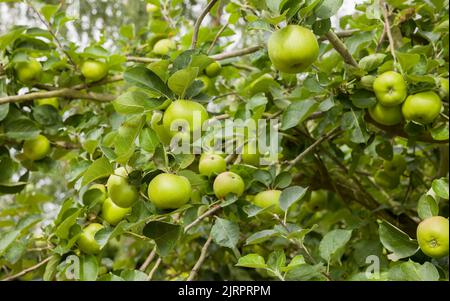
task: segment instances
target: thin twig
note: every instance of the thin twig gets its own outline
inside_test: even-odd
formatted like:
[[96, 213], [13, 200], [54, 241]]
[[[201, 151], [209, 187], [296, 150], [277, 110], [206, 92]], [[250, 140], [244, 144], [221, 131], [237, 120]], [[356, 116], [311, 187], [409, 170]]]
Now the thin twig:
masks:
[[344, 62], [357, 68], [358, 66], [357, 62], [356, 61], [348, 50], [346, 46], [345, 45], [334, 32], [330, 30], [329, 32], [325, 34], [326, 37], [336, 50], [343, 58]]
[[207, 240], [203, 246], [201, 250], [201, 252], [200, 256], [197, 261], [190, 273], [188, 279], [187, 277], [187, 281], [191, 281], [194, 280], [197, 275], [198, 271], [206, 258], [207, 252], [208, 249], [212, 241], [212, 237], [210, 234]]
[[193, 49], [197, 48], [196, 47], [197, 41], [200, 28], [202, 22], [205, 17], [209, 12], [218, 0], [211, 0], [205, 8], [197, 19], [195, 23], [194, 28], [191, 47]]
[[390, 51], [394, 61], [394, 67], [396, 67], [397, 60], [395, 52], [395, 47], [394, 40], [392, 34], [391, 27], [390, 29], [389, 14], [387, 4], [383, 1], [385, 0], [381, 0], [380, 2], [383, 13], [384, 18], [385, 28], [388, 38], [390, 46]]
[[153, 277], [154, 274], [158, 268], [162, 261], [162, 259], [163, 258], [159, 257], [149, 274], [148, 273], [147, 281], [150, 281]]
[[331, 131], [317, 140], [312, 144], [305, 150], [295, 158], [289, 162], [289, 164], [286, 169], [288, 171], [291, 169], [307, 155], [319, 145], [325, 141], [329, 140], [333, 138], [337, 135], [340, 134], [339, 128], [336, 128]]
[[126, 60], [132, 62], [146, 63], [150, 63], [159, 61], [161, 60], [157, 58], [139, 57], [132, 56], [128, 56], [127, 55]]
[[148, 266], [154, 258], [156, 254], [156, 245], [149, 254], [144, 262], [139, 269], [141, 271], [145, 271]]
[[0, 104], [11, 103], [18, 103], [26, 101], [30, 101], [36, 99], [41, 99], [55, 97], [62, 97], [72, 99], [85, 99], [94, 100], [102, 102], [109, 102], [115, 100], [116, 96], [109, 94], [104, 94], [92, 92], [84, 92], [76, 90], [69, 88], [63, 88], [58, 90], [48, 91], [34, 92], [22, 95], [7, 96], [0, 98]]
[[24, 275], [32, 271], [37, 269], [51, 260], [53, 256], [50, 256], [37, 264], [26, 269], [14, 275], [2, 279], [2, 281], [9, 281], [15, 279]]
[[52, 28], [51, 24], [44, 19], [44, 18], [38, 10], [34, 7], [30, 1], [26, 1], [26, 2], [31, 9], [36, 13], [38, 17], [41, 21], [47, 28], [49, 32], [53, 37], [59, 49], [66, 55], [70, 62], [74, 67], [77, 70], [77, 66], [70, 55], [64, 48], [62, 44], [59, 40]]
[[194, 221], [187, 225], [184, 230], [185, 233], [189, 231], [190, 229], [196, 225], [205, 218], [213, 214], [222, 208], [221, 207], [220, 205], [213, 205], [212, 207], [201, 215], [197, 217]]
[[229, 23], [228, 22], [224, 25], [223, 25], [214, 38], [209, 48], [208, 47], [207, 54], [209, 54], [210, 53], [217, 42], [222, 33], [224, 32], [227, 27], [228, 27]]

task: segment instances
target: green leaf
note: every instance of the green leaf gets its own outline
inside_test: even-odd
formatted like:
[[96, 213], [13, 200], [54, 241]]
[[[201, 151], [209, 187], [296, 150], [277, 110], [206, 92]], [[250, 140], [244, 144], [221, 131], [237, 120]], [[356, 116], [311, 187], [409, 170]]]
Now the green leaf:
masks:
[[290, 104], [283, 114], [281, 120], [282, 125], [281, 129], [286, 130], [294, 127], [305, 120], [316, 110], [319, 105], [316, 101], [309, 99], [306, 100], [294, 102]]
[[84, 186], [90, 183], [95, 180], [102, 178], [107, 177], [113, 173], [114, 171], [112, 166], [108, 159], [104, 157], [101, 157], [93, 162], [88, 169], [84, 172], [82, 181], [81, 185]]
[[267, 267], [265, 263], [265, 261], [263, 257], [257, 254], [249, 254], [247, 255], [239, 258], [238, 263], [235, 265], [241, 267], [254, 268], [265, 268]]
[[277, 231], [270, 229], [268, 230], [264, 230], [254, 233], [249, 237], [248, 237], [246, 241], [246, 245], [258, 244], [263, 242], [271, 238], [277, 234]]
[[449, 139], [449, 123], [447, 122], [445, 123], [443, 123], [429, 130], [431, 135], [434, 140], [438, 140], [440, 141]]
[[121, 95], [115, 100], [113, 102], [114, 109], [120, 114], [141, 114], [145, 112], [145, 111], [149, 111], [154, 109], [162, 105], [163, 101], [155, 98], [151, 98], [145, 93], [141, 91], [130, 91]]
[[97, 258], [95, 256], [91, 255], [87, 255], [80, 258], [80, 280], [83, 281], [95, 281], [97, 278], [99, 270]]
[[0, 107], [0, 121], [1, 121], [5, 119], [9, 112], [9, 103], [5, 103], [7, 104], [1, 104]]
[[235, 249], [236, 245], [239, 240], [240, 230], [238, 225], [234, 222], [221, 218], [217, 218], [211, 230], [211, 234], [214, 242], [219, 245], [225, 247], [232, 248], [230, 249]]
[[54, 5], [46, 4], [48, 5], [44, 5], [41, 9], [41, 12], [42, 14], [48, 22], [50, 21], [53, 16], [58, 10], [60, 6], [61, 5]]
[[61, 256], [57, 254], [53, 254], [51, 259], [50, 259], [46, 265], [45, 272], [44, 270], [43, 280], [46, 281], [50, 281], [54, 280], [55, 277], [57, 272], [57, 267], [59, 264], [61, 260]]
[[438, 271], [434, 265], [430, 262], [426, 262], [423, 264], [416, 263], [410, 260], [410, 261], [398, 264], [391, 268], [389, 270], [388, 276], [389, 280], [398, 281], [438, 281], [440, 277]]
[[312, 265], [304, 264], [298, 265], [288, 270], [285, 276], [285, 280], [298, 281], [306, 281], [317, 278], [322, 276], [322, 272], [324, 272], [325, 268], [322, 263], [318, 263], [320, 264]]
[[127, 222], [124, 220], [115, 226], [116, 227], [104, 228], [100, 229], [95, 235], [95, 239], [101, 248], [102, 248], [112, 239], [122, 234], [126, 229]]
[[141, 66], [137, 66], [126, 70], [124, 73], [124, 79], [128, 82], [142, 88], [155, 92], [168, 98], [172, 98], [172, 93], [169, 88], [159, 77], [159, 76], [149, 69]]
[[400, 64], [402, 68], [405, 72], [413, 68], [419, 63], [420, 59], [420, 55], [418, 54], [403, 53], [396, 51], [396, 55]]
[[36, 121], [40, 124], [45, 126], [49, 126], [61, 123], [62, 119], [57, 110], [53, 107], [49, 105], [43, 105], [41, 106], [37, 106], [33, 108], [33, 116]]
[[357, 111], [351, 110], [351, 111], [344, 113], [341, 119], [341, 125], [344, 130], [349, 130], [350, 140], [355, 143], [366, 143], [369, 138], [363, 117], [363, 111]]
[[333, 260], [340, 262], [340, 258], [344, 250], [345, 245], [347, 244], [351, 237], [353, 231], [349, 230], [336, 229], [327, 233], [322, 239], [319, 245], [319, 251], [320, 255], [325, 261], [330, 262]]
[[304, 188], [300, 186], [292, 186], [283, 190], [280, 196], [279, 202], [280, 204], [280, 208], [284, 211], [286, 212], [289, 208], [290, 206], [304, 197], [308, 189], [309, 188]]
[[24, 254], [26, 253], [27, 249], [27, 242], [22, 239], [21, 240], [17, 240], [10, 245], [6, 251], [4, 255], [4, 257], [7, 261], [8, 263], [13, 264], [17, 263]]
[[439, 178], [441, 179], [437, 179], [433, 180], [432, 184], [432, 188], [435, 193], [440, 197], [447, 200], [449, 199], [449, 186], [448, 179], [446, 178]]
[[20, 233], [20, 231], [16, 230], [11, 230], [13, 231], [5, 232], [0, 234], [0, 256], [3, 255], [3, 254], [12, 243], [19, 237]]
[[118, 132], [114, 139], [115, 154], [117, 155], [116, 162], [123, 164], [126, 164], [127, 162], [134, 153], [135, 147], [135, 141], [139, 134], [145, 123], [145, 115], [133, 115], [133, 116], [124, 121], [122, 125], [119, 127]]
[[120, 276], [120, 280], [129, 281], [147, 281], [147, 279], [148, 275], [141, 271], [137, 270], [125, 270], [121, 272]]
[[187, 90], [192, 84], [195, 80], [195, 79], [198, 75], [199, 71], [199, 67], [192, 67], [180, 70], [177, 71], [169, 77], [168, 81], [168, 85], [170, 89], [182, 98], [183, 98]]
[[355, 107], [363, 109], [371, 107], [377, 103], [377, 100], [375, 96], [372, 92], [366, 90], [360, 89], [362, 90], [355, 90], [353, 94], [350, 95], [350, 99]]
[[381, 221], [379, 225], [379, 232], [380, 240], [384, 247], [392, 253], [388, 255], [388, 258], [393, 261], [396, 261], [400, 259], [409, 257], [413, 255], [417, 252], [418, 248], [418, 244], [416, 240], [411, 239], [407, 234], [391, 224], [385, 221]]
[[281, 172], [281, 173], [277, 175], [274, 181], [274, 187], [276, 188], [283, 189], [287, 187], [291, 184], [292, 180], [292, 175], [288, 172]]
[[54, 232], [56, 236], [63, 239], [67, 239], [69, 238], [70, 230], [71, 227], [76, 224], [77, 219], [81, 213], [82, 209], [78, 209], [72, 208], [71, 213], [70, 215], [69, 215], [59, 224]]
[[379, 156], [385, 160], [390, 161], [392, 160], [393, 156], [393, 147], [389, 140], [386, 140], [376, 145], [376, 151]]
[[438, 215], [439, 211], [439, 207], [438, 204], [432, 196], [425, 194], [419, 199], [417, 209], [419, 217], [423, 220], [430, 217]]
[[323, 19], [326, 19], [331, 17], [336, 14], [339, 9], [342, 5], [343, 4], [343, 0], [323, 0], [314, 10], [316, 17]]
[[359, 67], [364, 70], [369, 72], [376, 69], [376, 68], [382, 64], [386, 56], [385, 54], [377, 53], [366, 56], [359, 61]]
[[25, 31], [27, 27], [23, 26], [19, 26], [7, 33], [1, 36], [0, 37], [0, 51], [2, 51], [7, 47], [13, 43], [16, 39], [20, 37], [23, 32]]
[[19, 119], [6, 123], [5, 128], [5, 135], [9, 138], [19, 140], [27, 140], [35, 138], [40, 132], [40, 131], [35, 122], [27, 118], [19, 118]]
[[163, 257], [167, 256], [174, 247], [181, 234], [181, 226], [164, 222], [152, 221], [145, 226], [143, 230], [143, 234], [148, 237], [154, 240], [157, 246], [157, 251], [159, 255]]
[[284, 251], [285, 250], [280, 249], [273, 251], [269, 256], [267, 263], [268, 268], [272, 271], [275, 272], [276, 275], [280, 275], [281, 270], [285, 267], [286, 263], [286, 257]]
[[158, 136], [154, 130], [150, 128], [144, 128], [141, 132], [139, 136], [139, 143], [143, 150], [144, 150], [152, 154], [160, 143]]

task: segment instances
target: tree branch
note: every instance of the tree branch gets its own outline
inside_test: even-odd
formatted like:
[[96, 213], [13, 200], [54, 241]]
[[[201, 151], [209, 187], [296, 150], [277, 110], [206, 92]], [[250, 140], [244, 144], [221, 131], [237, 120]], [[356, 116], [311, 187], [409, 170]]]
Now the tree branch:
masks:
[[391, 27], [390, 29], [389, 14], [387, 4], [382, 0], [380, 2], [382, 9], [384, 18], [385, 28], [386, 34], [387, 34], [390, 46], [390, 51], [394, 61], [394, 68], [396, 68], [397, 64], [397, 60], [395, 52], [395, 47], [394, 40], [392, 34]]
[[228, 22], [224, 25], [223, 25], [217, 33], [212, 42], [210, 46], [207, 51], [207, 54], [209, 54], [212, 50], [222, 33], [224, 32], [227, 27], [228, 27], [229, 23]]
[[201, 250], [201, 252], [200, 256], [197, 261], [190, 273], [189, 278], [188, 276], [187, 281], [191, 281], [194, 280], [197, 275], [198, 271], [206, 258], [207, 252], [208, 249], [212, 241], [212, 238], [211, 233], [203, 246]]
[[192, 40], [191, 48], [194, 49], [196, 48], [197, 41], [200, 28], [202, 22], [205, 17], [209, 12], [218, 0], [211, 0], [205, 8], [197, 19], [194, 26], [194, 30]]
[[343, 58], [345, 63], [357, 68], [359, 67], [356, 61], [348, 50], [346, 46], [345, 45], [334, 32], [330, 30], [330, 31], [325, 34], [325, 36], [336, 50]]
[[291, 169], [307, 155], [312, 151], [319, 145], [325, 141], [330, 140], [336, 136], [340, 134], [339, 128], [336, 128], [331, 131], [325, 135], [324, 135], [313, 143], [305, 150], [295, 158], [289, 162], [289, 164], [286, 169], [287, 172]]
[[213, 214], [222, 208], [220, 205], [213, 205], [212, 207], [201, 215], [197, 217], [194, 221], [187, 225], [184, 230], [185, 233], [189, 231], [190, 229], [196, 225], [205, 218]]
[[64, 88], [56, 90], [48, 91], [34, 92], [22, 95], [7, 96], [0, 98], [0, 104], [11, 103], [17, 103], [34, 100], [35, 99], [41, 99], [55, 97], [62, 97], [72, 99], [86, 99], [98, 101], [103, 102], [109, 102], [115, 100], [116, 96], [109, 94], [104, 94], [92, 92], [84, 92], [70, 88]]
[[156, 245], [149, 254], [144, 262], [139, 269], [141, 271], [145, 271], [148, 266], [154, 258], [156, 254]]
[[253, 53], [263, 48], [262, 46], [255, 46], [247, 48], [246, 48], [234, 51], [228, 52], [223, 53], [211, 56], [210, 57], [215, 60], [222, 60], [230, 58], [242, 56]]
[[153, 277], [154, 274], [158, 268], [162, 261], [162, 259], [163, 258], [159, 257], [149, 274], [148, 273], [147, 281], [150, 281]]
[[160, 61], [160, 59], [156, 58], [138, 57], [132, 56], [128, 56], [127, 55], [126, 60], [131, 62], [146, 63], [150, 63]]
[[50, 261], [53, 256], [50, 256], [37, 264], [26, 269], [14, 275], [2, 279], [2, 281], [9, 281], [15, 279], [24, 275], [32, 271], [37, 269], [48, 262], [49, 261]]

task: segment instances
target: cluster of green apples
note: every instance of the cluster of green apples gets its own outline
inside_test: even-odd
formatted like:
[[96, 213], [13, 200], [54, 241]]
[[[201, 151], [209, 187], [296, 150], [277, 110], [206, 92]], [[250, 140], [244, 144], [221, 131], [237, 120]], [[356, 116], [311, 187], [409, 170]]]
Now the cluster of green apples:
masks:
[[373, 120], [380, 124], [388, 126], [393, 126], [399, 124], [404, 120], [411, 121], [425, 125], [432, 123], [440, 114], [442, 106], [442, 102], [440, 96], [433, 91], [427, 91], [414, 94], [408, 96], [408, 92], [407, 85], [402, 75], [394, 71], [387, 71], [377, 77], [373, 83], [373, 90], [378, 101], [373, 107], [369, 108], [369, 114]]
[[394, 154], [391, 161], [385, 160], [383, 163], [383, 169], [377, 171], [374, 177], [375, 182], [380, 186], [387, 189], [393, 189], [399, 186], [401, 176], [402, 176], [405, 171], [407, 167], [407, 163], [403, 155], [399, 154]]

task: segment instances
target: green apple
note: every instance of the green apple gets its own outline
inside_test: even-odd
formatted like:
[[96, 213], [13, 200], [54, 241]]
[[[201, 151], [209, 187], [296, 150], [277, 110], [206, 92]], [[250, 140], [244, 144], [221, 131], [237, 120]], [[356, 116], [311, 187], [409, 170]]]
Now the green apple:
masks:
[[427, 92], [423, 92], [408, 96], [402, 107], [402, 112], [405, 119], [417, 122], [423, 124], [428, 124], [432, 122], [439, 116], [442, 106], [442, 102], [439, 96], [435, 92], [429, 91]]
[[90, 60], [86, 60], [88, 61], [83, 62], [80, 69], [82, 74], [87, 80], [92, 81], [98, 81], [104, 78], [108, 73], [108, 68], [106, 63], [98, 61]]
[[151, 180], [148, 187], [148, 195], [150, 200], [157, 208], [162, 209], [176, 209], [182, 206], [188, 202], [190, 198], [192, 190], [189, 180], [185, 177], [167, 173], [163, 173], [158, 175]]
[[100, 230], [105, 227], [103, 227], [103, 225], [96, 223], [91, 223], [82, 230], [82, 232], [77, 241], [78, 246], [81, 251], [86, 254], [95, 254], [99, 253], [101, 249], [99, 244], [98, 243], [95, 239], [95, 234]]
[[449, 255], [449, 220], [441, 216], [434, 216], [426, 219], [421, 222], [417, 228], [417, 239], [421, 250], [428, 256], [435, 258], [440, 258]]
[[272, 206], [270, 210], [271, 212], [279, 215], [284, 214], [283, 210], [280, 208], [279, 203], [279, 199], [281, 194], [281, 190], [266, 190], [268, 191], [263, 191], [258, 193], [253, 199], [252, 202], [257, 206], [262, 208], [266, 208]]
[[400, 105], [387, 107], [379, 103], [376, 104], [368, 109], [369, 114], [373, 120], [382, 125], [391, 126], [396, 125], [402, 122], [403, 115], [402, 114], [402, 109]]
[[154, 46], [153, 49], [153, 53], [163, 56], [168, 54], [170, 50], [172, 50], [176, 48], [176, 45], [174, 41], [170, 39], [162, 39], [158, 41], [157, 41]]
[[34, 100], [34, 104], [38, 106], [47, 105], [49, 105], [53, 107], [58, 110], [59, 108], [59, 102], [57, 97], [54, 97], [50, 98], [38, 99]]
[[[204, 122], [209, 118], [208, 114], [206, 110], [200, 103], [188, 100], [176, 100], [166, 109], [163, 118], [163, 123], [165, 130], [173, 136], [180, 131], [175, 130], [171, 130], [171, 126], [173, 122], [177, 121], [182, 121], [186, 122], [189, 127], [189, 132], [193, 132], [199, 130], [201, 131], [201, 128]], [[194, 124], [194, 120], [198, 115], [198, 119]]]
[[213, 87], [213, 83], [211, 79], [207, 76], [201, 76], [197, 79], [199, 80], [203, 83], [203, 87], [201, 88], [200, 92], [204, 93], [208, 93], [209, 90]]
[[397, 188], [400, 182], [400, 176], [398, 175], [392, 175], [387, 172], [383, 170], [378, 170], [380, 171], [377, 171], [374, 177], [375, 183], [384, 188], [388, 189], [392, 189]]
[[222, 67], [220, 63], [218, 62], [214, 62], [210, 64], [205, 68], [205, 74], [209, 77], [215, 77], [219, 75], [221, 71]]
[[124, 167], [120, 167], [114, 171], [114, 174], [110, 175], [106, 184], [109, 198], [118, 206], [124, 208], [128, 208], [132, 206], [136, 202], [138, 198], [138, 193], [137, 188], [132, 185], [128, 183], [128, 173]]
[[40, 160], [47, 156], [50, 152], [51, 149], [49, 140], [44, 136], [42, 135], [38, 135], [38, 136], [30, 140], [26, 140], [23, 145], [23, 152], [24, 156], [30, 160], [35, 161]]
[[310, 211], [315, 212], [322, 210], [325, 208], [328, 200], [328, 192], [325, 190], [321, 189], [319, 190], [315, 190], [311, 192], [310, 198], [309, 200], [306, 204], [306, 206]]
[[249, 143], [243, 146], [241, 157], [242, 157], [243, 164], [244, 163], [249, 165], [258, 166], [259, 166], [260, 162], [260, 154], [258, 151], [257, 146], [253, 143]]
[[367, 75], [362, 77], [361, 76], [360, 83], [361, 87], [362, 87], [367, 90], [373, 91], [373, 84], [376, 78], [375, 76], [371, 75]]
[[229, 194], [234, 194], [238, 196], [238, 197], [242, 195], [244, 191], [245, 187], [244, 181], [238, 174], [231, 172], [223, 172], [217, 176], [213, 184], [213, 188], [215, 195], [219, 198], [223, 198]]
[[84, 205], [88, 205], [94, 202], [98, 202], [98, 203], [102, 204], [107, 197], [107, 193], [106, 188], [103, 184], [93, 184], [85, 191], [82, 197]]
[[209, 177], [213, 175], [216, 175], [226, 171], [226, 163], [225, 159], [221, 156], [217, 154], [202, 154], [199, 161], [199, 166], [198, 166], [200, 174], [205, 175]]
[[399, 154], [394, 154], [394, 155], [391, 161], [384, 161], [383, 165], [384, 169], [389, 175], [393, 176], [402, 175], [406, 169], [407, 168], [407, 164], [405, 159], [403, 155]]
[[117, 224], [125, 218], [125, 216], [131, 212], [131, 208], [123, 208], [118, 206], [109, 198], [108, 198], [103, 202], [102, 211], [102, 218], [110, 224], [112, 225], [116, 225]]
[[32, 59], [28, 60], [30, 61], [20, 62], [15, 65], [15, 71], [19, 81], [26, 84], [33, 83], [40, 80], [42, 73], [42, 67], [41, 63], [36, 60]]
[[268, 52], [270, 60], [276, 69], [282, 72], [289, 73], [298, 73], [306, 70], [309, 66], [315, 62], [318, 57], [319, 51], [319, 46], [316, 38], [310, 29], [297, 25], [289, 25], [272, 33], [268, 41]]
[[402, 75], [396, 72], [392, 71], [387, 71], [377, 77], [374, 81], [373, 85], [373, 89], [378, 100], [381, 105], [388, 106], [396, 106], [402, 103], [405, 99], [407, 95], [407, 88], [406, 84]]
[[146, 7], [146, 11], [149, 13], [154, 13], [159, 11], [161, 9], [156, 5], [151, 3], [147, 3]]

